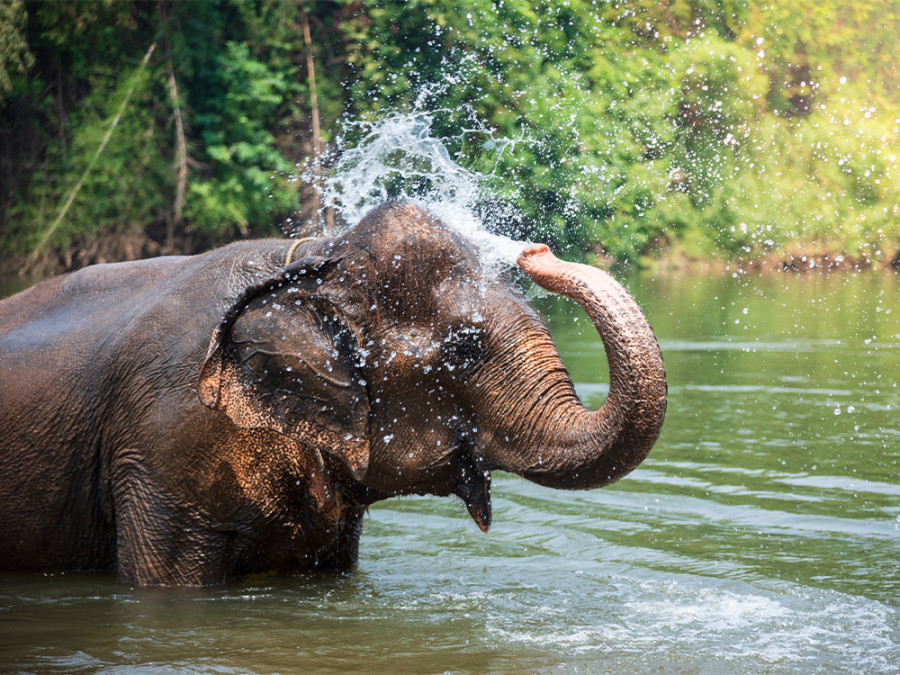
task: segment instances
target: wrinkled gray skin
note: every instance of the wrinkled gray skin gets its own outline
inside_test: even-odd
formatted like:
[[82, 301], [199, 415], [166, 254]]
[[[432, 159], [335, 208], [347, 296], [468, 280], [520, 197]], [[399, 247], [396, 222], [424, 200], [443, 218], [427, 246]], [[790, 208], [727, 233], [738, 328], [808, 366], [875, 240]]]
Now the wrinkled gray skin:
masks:
[[519, 264], [537, 283], [578, 300], [598, 327], [610, 361], [611, 389], [606, 405], [594, 413], [581, 406], [545, 327], [513, 287], [482, 274], [476, 254], [468, 243], [415, 206], [393, 204], [376, 209], [346, 236], [303, 242], [285, 268], [290, 240], [240, 242], [202, 255], [95, 266], [45, 282], [0, 303], [0, 568], [30, 570], [116, 570], [122, 581], [144, 585], [207, 585], [271, 569], [348, 568], [355, 563], [364, 507], [377, 500], [404, 494], [459, 495], [482, 530], [490, 525], [490, 470], [506, 470], [557, 488], [587, 488], [610, 483], [636, 467], [658, 436], [665, 409], [665, 379], [656, 339], [631, 297], [600, 270], [558, 261], [543, 247], [531, 247]]

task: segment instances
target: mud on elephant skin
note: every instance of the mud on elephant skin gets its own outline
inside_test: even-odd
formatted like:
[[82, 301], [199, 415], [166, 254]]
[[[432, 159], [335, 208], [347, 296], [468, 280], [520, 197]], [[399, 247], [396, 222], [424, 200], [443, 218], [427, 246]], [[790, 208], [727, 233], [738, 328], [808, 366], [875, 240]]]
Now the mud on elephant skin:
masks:
[[514, 288], [483, 272], [471, 244], [417, 207], [393, 203], [376, 209], [348, 234], [329, 239], [239, 242], [205, 254], [92, 267], [45, 282], [0, 303], [0, 568], [52, 570], [115, 570], [123, 581], [140, 585], [215, 584], [249, 573], [278, 569], [351, 567], [355, 563], [364, 508], [376, 500], [407, 494], [458, 495], [481, 530], [490, 526], [490, 471], [505, 469], [547, 486], [572, 489], [603, 486], [628, 473], [644, 459], [659, 433], [666, 406], [666, 379], [656, 338], [632, 298], [609, 276], [595, 268], [556, 260], [545, 246], [532, 246], [521, 254], [518, 264], [535, 282], [578, 301], [594, 322], [607, 351], [611, 377], [609, 398], [597, 412], [584, 409], [543, 323]]

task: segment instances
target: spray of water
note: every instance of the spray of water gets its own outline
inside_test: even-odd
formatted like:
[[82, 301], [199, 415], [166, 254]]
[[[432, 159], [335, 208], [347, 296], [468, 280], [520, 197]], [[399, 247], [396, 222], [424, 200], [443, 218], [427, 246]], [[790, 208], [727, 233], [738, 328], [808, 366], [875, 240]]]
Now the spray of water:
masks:
[[[510, 202], [492, 199], [486, 185], [489, 175], [460, 166], [448, 149], [449, 140], [436, 137], [433, 131], [436, 112], [415, 111], [391, 114], [373, 122], [350, 122], [326, 162], [331, 168], [322, 176], [316, 177], [309, 166], [304, 173], [305, 179], [319, 186], [322, 209], [334, 208], [347, 228], [353, 227], [371, 209], [390, 200], [411, 202], [424, 207], [473, 243], [480, 253], [485, 267], [494, 271], [513, 262], [525, 244], [503, 234], [506, 224], [521, 219]], [[518, 141], [494, 138], [490, 130], [469, 127], [459, 129], [460, 136], [479, 144], [479, 151], [494, 156], [495, 162]], [[351, 148], [345, 139], [352, 136], [358, 139]]]

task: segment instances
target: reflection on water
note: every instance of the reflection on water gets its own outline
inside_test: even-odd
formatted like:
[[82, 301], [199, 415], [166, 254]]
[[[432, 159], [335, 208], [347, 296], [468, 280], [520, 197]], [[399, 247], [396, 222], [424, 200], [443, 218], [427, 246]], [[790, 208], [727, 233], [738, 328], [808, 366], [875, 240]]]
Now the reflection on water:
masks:
[[[900, 281], [890, 273], [840, 276], [633, 278], [631, 286], [659, 334], [670, 382], [669, 410], [660, 442], [640, 469], [608, 489], [573, 493], [547, 490], [511, 476], [498, 476], [494, 487], [494, 525], [489, 535], [480, 534], [459, 502], [428, 498], [389, 501], [372, 507], [362, 542], [360, 568], [354, 575], [263, 577], [230, 588], [206, 590], [135, 590], [106, 575], [0, 576], [0, 669], [48, 672], [485, 672], [617, 672], [657, 670], [679, 673], [809, 672], [894, 673], [900, 663], [900, 508], [898, 394], [896, 373], [900, 371]], [[583, 399], [598, 406], [606, 395], [604, 354], [585, 318], [565, 300], [539, 300]]]

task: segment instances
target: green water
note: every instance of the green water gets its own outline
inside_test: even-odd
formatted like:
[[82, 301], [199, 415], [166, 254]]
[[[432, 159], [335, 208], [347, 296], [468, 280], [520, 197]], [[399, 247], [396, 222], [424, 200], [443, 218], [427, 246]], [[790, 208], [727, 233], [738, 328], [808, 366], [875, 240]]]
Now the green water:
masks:
[[[351, 575], [268, 577], [213, 590], [139, 590], [117, 583], [110, 575], [0, 576], [0, 670], [35, 672], [241, 673], [300, 672], [459, 672], [890, 673], [900, 672], [900, 424], [898, 420], [900, 357], [900, 279], [890, 273], [854, 275], [634, 277], [629, 284], [659, 335], [669, 377], [669, 409], [661, 438], [643, 467], [610, 488], [589, 492], [553, 492], [508, 475], [494, 477], [494, 525], [487, 536], [479, 532], [458, 501], [422, 498], [389, 501], [372, 507], [363, 538], [359, 570]], [[595, 406], [603, 402], [607, 374], [603, 351], [586, 320], [566, 300], [538, 299], [583, 400]]]

